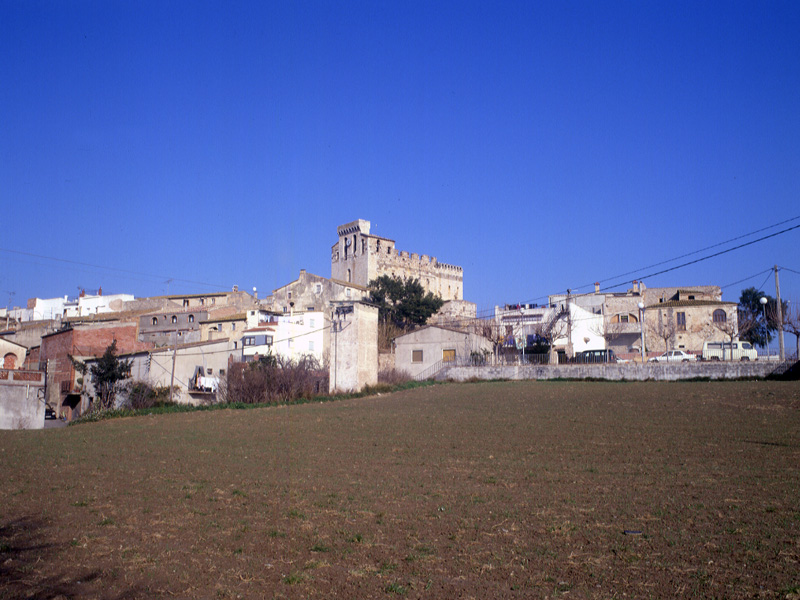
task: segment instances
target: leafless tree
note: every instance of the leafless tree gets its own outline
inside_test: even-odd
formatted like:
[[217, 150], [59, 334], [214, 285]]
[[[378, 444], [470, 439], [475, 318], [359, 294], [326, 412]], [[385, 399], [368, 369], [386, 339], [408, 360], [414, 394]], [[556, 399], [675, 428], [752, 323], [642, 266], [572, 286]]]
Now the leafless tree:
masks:
[[800, 303], [795, 303], [793, 302], [787, 306], [784, 314], [783, 315], [783, 324], [784, 330], [794, 335], [796, 339], [796, 348], [795, 359], [800, 360]]
[[674, 340], [677, 332], [677, 325], [671, 317], [671, 313], [662, 313], [660, 310], [657, 315], [647, 321], [646, 325], [647, 331], [663, 341], [665, 346], [665, 352], [669, 350], [670, 346], [674, 344]]
[[738, 339], [752, 329], [757, 325], [757, 318], [753, 317], [740, 310], [735, 319], [727, 319], [721, 322], [715, 321], [712, 325], [726, 336], [726, 343], [723, 344], [722, 353], [722, 360], [726, 360], [725, 352], [727, 345], [731, 350], [731, 354], [733, 347], [733, 341]]
[[545, 320], [537, 326], [537, 335], [546, 341], [550, 347], [551, 359], [554, 359], [556, 341], [568, 335], [569, 331], [568, 308], [554, 308]]

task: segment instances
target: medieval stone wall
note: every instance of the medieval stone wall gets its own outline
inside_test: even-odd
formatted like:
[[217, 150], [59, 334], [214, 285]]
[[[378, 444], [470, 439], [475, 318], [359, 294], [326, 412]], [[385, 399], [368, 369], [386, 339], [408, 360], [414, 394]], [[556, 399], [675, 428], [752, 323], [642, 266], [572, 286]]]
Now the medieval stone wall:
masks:
[[434, 257], [396, 250], [395, 241], [370, 234], [370, 222], [363, 220], [359, 220], [338, 227], [339, 241], [331, 247], [331, 278], [366, 286], [371, 280], [384, 275], [408, 279], [418, 279], [426, 291], [439, 295], [445, 300], [463, 300], [463, 271], [461, 267], [440, 262]]

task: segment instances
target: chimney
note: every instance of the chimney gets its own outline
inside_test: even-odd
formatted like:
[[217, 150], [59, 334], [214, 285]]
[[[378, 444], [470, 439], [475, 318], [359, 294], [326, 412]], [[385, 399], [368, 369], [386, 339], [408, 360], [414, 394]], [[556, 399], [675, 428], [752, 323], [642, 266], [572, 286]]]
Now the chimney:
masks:
[[633, 286], [633, 292], [638, 294], [639, 290], [638, 280], [635, 280], [632, 282]]
[[594, 285], [595, 289], [595, 293], [599, 293], [600, 291], [600, 286], [599, 282], [595, 282]]
[[98, 296], [102, 296], [102, 287], [99, 287], [98, 290]]

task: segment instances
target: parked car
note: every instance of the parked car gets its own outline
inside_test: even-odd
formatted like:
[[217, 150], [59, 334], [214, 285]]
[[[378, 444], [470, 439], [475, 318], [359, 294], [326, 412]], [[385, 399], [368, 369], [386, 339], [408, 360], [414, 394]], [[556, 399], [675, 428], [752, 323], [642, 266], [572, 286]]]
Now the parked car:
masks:
[[574, 362], [579, 363], [617, 363], [617, 358], [613, 350], [609, 349], [601, 349], [599, 350], [588, 350], [580, 352], [575, 355]]
[[648, 362], [692, 362], [697, 360], [696, 355], [685, 352], [681, 350], [672, 350], [664, 353], [663, 354], [649, 359]]
[[757, 352], [750, 342], [735, 340], [733, 343], [729, 342], [705, 342], [703, 348], [702, 355], [702, 359], [713, 361], [728, 360], [749, 361], [757, 359]]

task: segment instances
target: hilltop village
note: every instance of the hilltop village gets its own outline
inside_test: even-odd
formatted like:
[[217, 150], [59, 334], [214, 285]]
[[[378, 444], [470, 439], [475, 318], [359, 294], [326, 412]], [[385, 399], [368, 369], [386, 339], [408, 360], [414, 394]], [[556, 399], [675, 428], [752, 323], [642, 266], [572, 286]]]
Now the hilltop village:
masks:
[[[731, 344], [737, 336], [737, 303], [722, 301], [721, 287], [712, 285], [649, 288], [635, 280], [626, 292], [602, 292], [598, 284], [590, 294], [551, 294], [546, 304], [497, 305], [491, 315], [477, 315], [477, 306], [466, 298], [463, 267], [439, 261], [436, 257], [398, 249], [394, 240], [370, 233], [370, 222], [361, 219], [339, 226], [331, 250], [331, 269], [328, 277], [301, 270], [296, 279], [263, 296], [233, 287], [230, 291], [137, 298], [129, 294], [82, 293], [76, 298], [29, 299], [26, 306], [2, 310], [0, 386], [16, 384], [35, 388], [38, 397], [31, 410], [9, 409], [23, 388], [3, 388], [1, 412], [20, 423], [32, 410], [34, 422], [44, 410], [67, 420], [89, 411], [98, 392], [93, 386], [91, 370], [112, 345], [117, 357], [130, 363], [129, 379], [154, 389], [169, 388], [172, 401], [190, 404], [214, 403], [219, 388], [232, 370], [269, 356], [289, 364], [307, 360], [324, 376], [315, 383], [318, 393], [357, 391], [378, 381], [380, 373], [401, 373], [408, 378], [430, 378], [446, 367], [456, 365], [521, 364], [555, 365], [584, 360], [640, 362], [669, 350], [696, 357], [709, 342]], [[442, 300], [440, 309], [425, 323], [381, 341], [379, 311], [371, 296], [369, 284], [382, 276], [418, 281], [424, 291]]]

